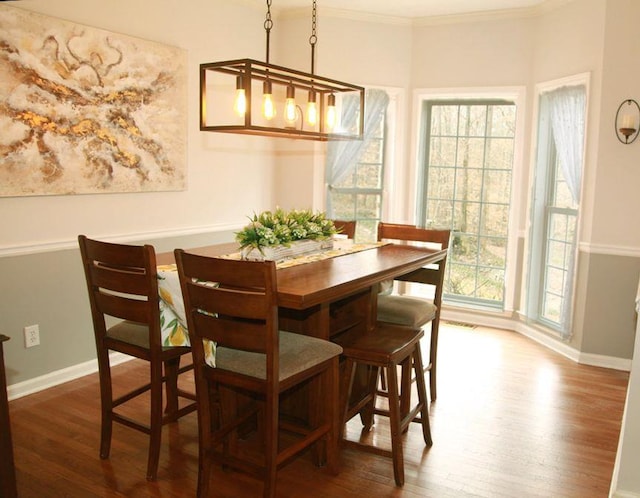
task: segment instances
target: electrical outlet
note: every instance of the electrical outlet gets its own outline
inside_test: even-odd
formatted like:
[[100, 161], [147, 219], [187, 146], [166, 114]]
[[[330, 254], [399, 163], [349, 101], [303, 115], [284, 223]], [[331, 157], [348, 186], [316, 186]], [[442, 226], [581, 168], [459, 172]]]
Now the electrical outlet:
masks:
[[40, 344], [39, 325], [35, 324], [36, 325], [25, 326], [24, 329], [25, 348], [29, 348]]

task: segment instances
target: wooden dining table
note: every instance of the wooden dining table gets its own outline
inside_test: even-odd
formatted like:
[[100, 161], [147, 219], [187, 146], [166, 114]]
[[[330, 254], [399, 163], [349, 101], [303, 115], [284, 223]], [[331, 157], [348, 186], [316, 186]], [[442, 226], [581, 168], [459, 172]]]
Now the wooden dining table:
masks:
[[[357, 332], [365, 333], [374, 331], [377, 319], [377, 298], [381, 283], [438, 262], [446, 257], [447, 250], [401, 244], [369, 244], [366, 249], [353, 252], [347, 251], [336, 256], [295, 265], [277, 269], [277, 296], [279, 312], [279, 329], [330, 340], [345, 332]], [[302, 408], [308, 405], [305, 399], [307, 395], [306, 389], [291, 389], [280, 403], [284, 414], [299, 419], [309, 415]], [[239, 252], [237, 243], [227, 243], [201, 247], [184, 249], [189, 253], [212, 257], [228, 257]], [[357, 370], [352, 391], [352, 399], [357, 400], [366, 395], [367, 377], [366, 368]], [[169, 265], [175, 262], [174, 253], [161, 253], [157, 255], [157, 265]], [[370, 407], [361, 411], [363, 421], [371, 417], [373, 413]]]
[[[372, 330], [375, 326], [377, 313], [377, 298], [380, 283], [437, 262], [446, 257], [447, 250], [397, 244], [384, 244], [360, 251], [347, 253], [339, 256], [283, 268], [277, 270], [277, 285], [279, 312], [280, 329], [328, 339], [353, 328], [359, 328], [364, 331]], [[220, 257], [240, 250], [235, 242], [201, 247], [184, 249], [190, 253], [212, 257]], [[160, 253], [157, 257], [158, 264], [162, 265], [174, 263], [174, 253]]]

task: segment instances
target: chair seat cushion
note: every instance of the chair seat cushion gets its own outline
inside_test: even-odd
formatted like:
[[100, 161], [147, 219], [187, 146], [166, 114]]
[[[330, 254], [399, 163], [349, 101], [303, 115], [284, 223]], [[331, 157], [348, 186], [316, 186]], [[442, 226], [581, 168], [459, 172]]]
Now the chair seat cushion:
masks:
[[144, 348], [149, 349], [149, 329], [147, 325], [125, 320], [108, 329], [107, 333], [107, 337], [123, 342]]
[[[342, 347], [332, 342], [300, 334], [279, 331], [279, 380], [282, 381], [298, 373], [332, 358], [338, 356], [342, 353]], [[266, 363], [264, 354], [242, 351], [218, 346], [216, 353], [216, 367], [261, 379], [266, 379]]]
[[421, 327], [435, 318], [437, 307], [431, 302], [425, 299], [414, 297], [394, 294], [392, 295], [378, 295], [377, 316], [378, 321], [408, 326], [414, 328]]

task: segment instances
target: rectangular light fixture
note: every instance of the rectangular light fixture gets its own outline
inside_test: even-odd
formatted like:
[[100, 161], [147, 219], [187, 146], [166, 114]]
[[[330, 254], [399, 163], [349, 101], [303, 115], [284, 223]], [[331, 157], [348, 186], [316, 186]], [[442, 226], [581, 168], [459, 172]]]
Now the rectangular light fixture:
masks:
[[200, 64], [200, 131], [206, 131], [318, 140], [362, 139], [364, 128], [364, 112], [365, 92], [363, 87], [251, 59], [239, 59], [227, 61]]

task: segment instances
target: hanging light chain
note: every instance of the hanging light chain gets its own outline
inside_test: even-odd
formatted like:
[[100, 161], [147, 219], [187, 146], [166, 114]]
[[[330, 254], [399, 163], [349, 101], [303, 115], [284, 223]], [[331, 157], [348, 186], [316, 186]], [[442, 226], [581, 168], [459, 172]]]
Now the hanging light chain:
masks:
[[309, 41], [311, 48], [311, 74], [315, 74], [315, 46], [317, 42], [317, 7], [316, 0], [313, 0], [312, 5], [312, 22], [311, 35]]
[[271, 11], [272, 0], [266, 0], [267, 7], [267, 11], [264, 23], [264, 27], [266, 34], [266, 63], [269, 64], [270, 40], [270, 32], [273, 26], [273, 22], [272, 18]]

